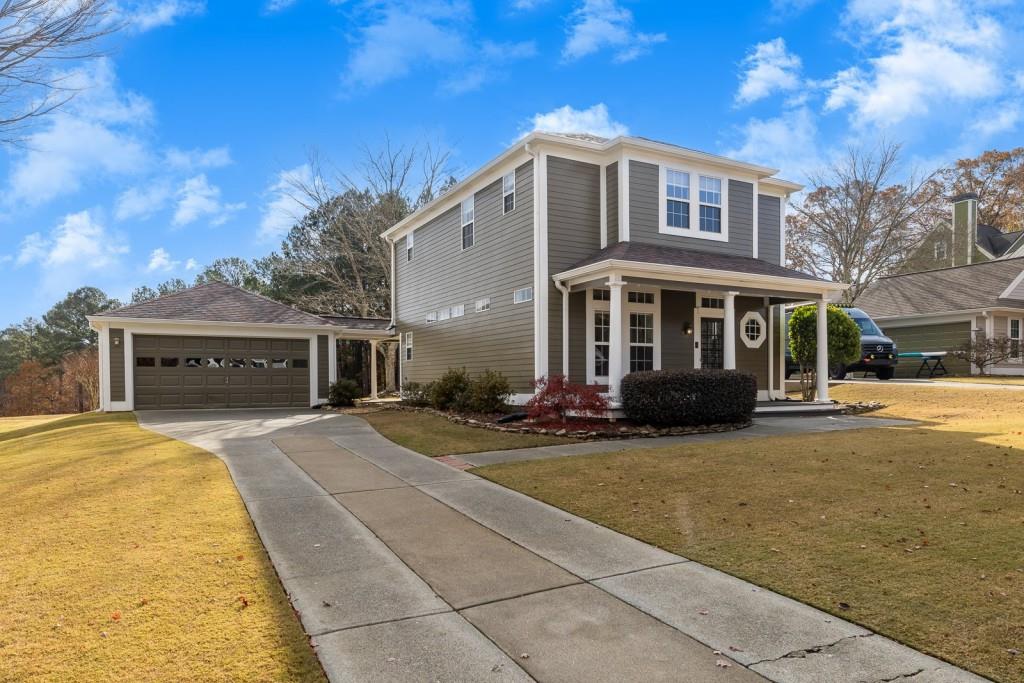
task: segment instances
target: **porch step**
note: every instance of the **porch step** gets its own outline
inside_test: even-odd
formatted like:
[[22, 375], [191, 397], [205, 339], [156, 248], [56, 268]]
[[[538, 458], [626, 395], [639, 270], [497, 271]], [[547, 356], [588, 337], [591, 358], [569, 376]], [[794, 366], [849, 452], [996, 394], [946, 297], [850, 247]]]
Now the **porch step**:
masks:
[[760, 417], [787, 416], [816, 415], [837, 415], [842, 414], [842, 409], [836, 404], [831, 402], [821, 403], [806, 403], [798, 401], [766, 401], [758, 403], [755, 409], [755, 416]]

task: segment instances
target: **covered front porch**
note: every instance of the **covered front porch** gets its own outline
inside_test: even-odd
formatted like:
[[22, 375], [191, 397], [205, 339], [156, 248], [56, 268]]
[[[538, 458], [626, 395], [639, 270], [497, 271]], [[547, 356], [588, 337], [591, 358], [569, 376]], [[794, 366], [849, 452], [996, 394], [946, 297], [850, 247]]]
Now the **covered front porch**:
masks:
[[[622, 377], [634, 371], [715, 368], [749, 372], [757, 378], [759, 401], [785, 400], [785, 304], [814, 301], [820, 308], [818, 331], [818, 367], [827, 367], [827, 331], [824, 307], [845, 285], [825, 281], [757, 259], [623, 243], [602, 251], [594, 258], [553, 276], [554, 287], [560, 294], [561, 311], [552, 322], [550, 372], [561, 372], [574, 381], [605, 386], [613, 404], [619, 403]], [[828, 403], [828, 373], [818, 373], [818, 403]]]

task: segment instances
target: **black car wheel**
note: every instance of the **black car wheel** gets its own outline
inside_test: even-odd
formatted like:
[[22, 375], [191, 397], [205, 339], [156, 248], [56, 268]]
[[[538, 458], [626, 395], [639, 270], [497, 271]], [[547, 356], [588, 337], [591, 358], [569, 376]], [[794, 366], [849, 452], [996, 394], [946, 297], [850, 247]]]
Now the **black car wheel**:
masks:
[[895, 370], [891, 367], [884, 368], [879, 368], [876, 372], [876, 376], [878, 380], [884, 381], [892, 379], [894, 375]]
[[841, 380], [845, 379], [847, 372], [845, 364], [840, 363], [830, 366], [829, 370], [830, 378], [834, 380]]

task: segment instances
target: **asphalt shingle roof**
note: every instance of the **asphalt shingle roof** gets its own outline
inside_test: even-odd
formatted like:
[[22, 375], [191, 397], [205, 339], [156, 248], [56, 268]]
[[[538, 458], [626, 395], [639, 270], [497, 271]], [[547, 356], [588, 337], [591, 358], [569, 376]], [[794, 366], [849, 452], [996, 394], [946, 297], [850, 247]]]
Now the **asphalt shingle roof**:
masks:
[[820, 282], [824, 281], [809, 274], [755, 258], [706, 252], [678, 247], [669, 247], [633, 242], [618, 242], [573, 265], [570, 270], [608, 260], [616, 260], [665, 265], [670, 265], [791, 278]]
[[882, 278], [865, 289], [854, 303], [873, 317], [895, 317], [997, 307], [1024, 308], [1024, 301], [1001, 299], [1000, 295], [1024, 269], [1024, 258], [1012, 258], [956, 267]]
[[979, 245], [984, 249], [997, 258], [1004, 255], [1010, 248], [1021, 234], [1020, 232], [1005, 233], [995, 227], [983, 224], [977, 225], [977, 240]]
[[157, 298], [105, 312], [104, 316], [128, 318], [263, 324], [286, 324], [312, 326], [332, 326], [330, 321], [322, 317], [298, 310], [281, 303], [222, 282], [212, 282], [161, 296]]
[[390, 319], [372, 318], [363, 318], [343, 316], [325, 315], [320, 316], [334, 325], [346, 328], [358, 330], [377, 331], [385, 331], [390, 328], [391, 323]]

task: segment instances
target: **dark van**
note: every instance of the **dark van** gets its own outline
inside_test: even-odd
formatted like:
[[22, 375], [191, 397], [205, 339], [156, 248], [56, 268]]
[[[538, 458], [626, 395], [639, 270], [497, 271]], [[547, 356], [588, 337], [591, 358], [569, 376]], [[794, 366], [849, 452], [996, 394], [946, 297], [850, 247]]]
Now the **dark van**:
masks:
[[[884, 334], [870, 317], [860, 309], [851, 307], [842, 308], [854, 321], [861, 330], [861, 357], [856, 361], [848, 365], [838, 364], [830, 367], [830, 377], [834, 379], [843, 379], [849, 372], [873, 372], [879, 380], [890, 380], [894, 375], [898, 357], [898, 352], [895, 342]], [[799, 373], [799, 364], [792, 360], [787, 341], [786, 352], [786, 379], [794, 373]], [[787, 330], [788, 326], [789, 314], [787, 314]]]

